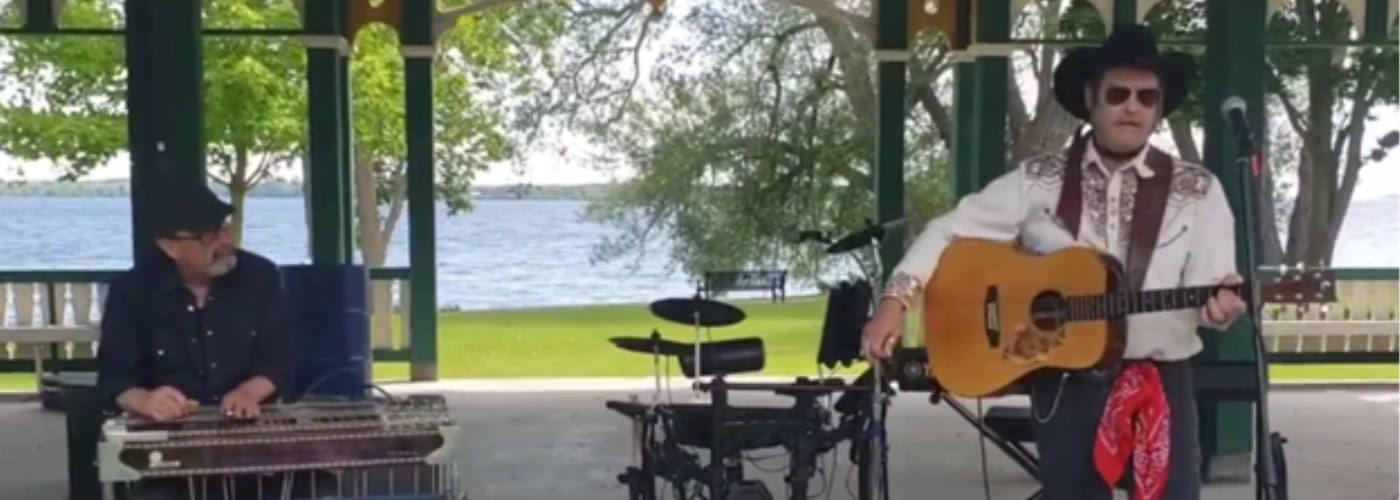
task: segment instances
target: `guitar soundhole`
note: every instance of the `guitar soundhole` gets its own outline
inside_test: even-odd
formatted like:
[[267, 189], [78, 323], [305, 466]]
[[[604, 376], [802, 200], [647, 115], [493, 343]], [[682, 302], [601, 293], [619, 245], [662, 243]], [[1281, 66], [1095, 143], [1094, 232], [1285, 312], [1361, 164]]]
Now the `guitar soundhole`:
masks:
[[1032, 365], [1047, 362], [1050, 351], [1063, 343], [1063, 326], [1066, 321], [1066, 306], [1063, 297], [1054, 292], [1042, 292], [1031, 301], [1030, 324], [1028, 328], [1017, 331], [1015, 336], [1003, 352], [1003, 357], [1010, 362], [1021, 365]]
[[1048, 291], [1039, 294], [1032, 300], [1030, 313], [1032, 328], [1042, 333], [1059, 333], [1067, 319], [1067, 307], [1065, 299], [1058, 292]]

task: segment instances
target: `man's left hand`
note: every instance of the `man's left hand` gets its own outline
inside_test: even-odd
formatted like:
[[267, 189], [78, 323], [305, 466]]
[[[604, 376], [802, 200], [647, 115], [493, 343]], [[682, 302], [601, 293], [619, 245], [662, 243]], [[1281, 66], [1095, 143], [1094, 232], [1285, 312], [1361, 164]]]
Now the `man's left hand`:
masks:
[[[1200, 311], [1201, 321], [1206, 324], [1222, 328], [1226, 327], [1239, 315], [1245, 312], [1247, 306], [1235, 290], [1226, 288], [1219, 291]], [[1219, 284], [1222, 287], [1232, 287], [1243, 283], [1242, 279], [1237, 275], [1231, 274], [1222, 279]]]
[[234, 390], [223, 397], [221, 401], [221, 410], [226, 417], [237, 419], [254, 419], [260, 416], [260, 400], [245, 390]]

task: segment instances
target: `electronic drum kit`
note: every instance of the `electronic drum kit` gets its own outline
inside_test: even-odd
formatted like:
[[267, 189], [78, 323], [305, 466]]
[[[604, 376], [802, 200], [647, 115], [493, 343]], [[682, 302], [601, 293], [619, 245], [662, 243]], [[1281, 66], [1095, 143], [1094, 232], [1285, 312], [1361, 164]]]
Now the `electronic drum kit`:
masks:
[[[703, 497], [707, 500], [775, 500], [764, 482], [745, 476], [745, 453], [763, 449], [782, 448], [790, 459], [785, 479], [788, 500], [808, 500], [810, 480], [820, 472], [819, 457], [835, 450], [842, 442], [850, 442], [851, 460], [859, 467], [857, 500], [888, 500], [883, 419], [891, 389], [875, 367], [850, 384], [841, 378], [799, 379], [792, 383], [730, 382], [725, 377], [763, 370], [766, 359], [763, 341], [758, 336], [708, 341], [710, 329], [740, 325], [747, 316], [739, 307], [696, 294], [693, 298], [662, 299], [649, 305], [651, 313], [662, 321], [694, 329], [693, 343], [664, 339], [656, 329], [647, 337], [616, 337], [608, 340], [620, 350], [652, 356], [655, 390], [648, 402], [634, 396], [626, 401], [607, 401], [606, 408], [629, 418], [632, 423], [632, 463], [617, 479], [628, 488], [628, 500], [659, 500], [658, 478], [680, 499]], [[884, 224], [867, 224], [867, 228], [833, 241], [815, 232], [800, 233], [798, 241], [816, 241], [827, 245], [827, 254], [844, 254], [875, 245], [887, 229], [902, 224], [903, 220]], [[668, 381], [670, 360], [675, 360], [697, 394], [708, 394], [710, 402], [676, 403], [664, 399], [663, 381]], [[795, 402], [789, 407], [735, 405], [730, 402], [731, 391], [768, 393], [789, 397]], [[824, 405], [821, 400], [841, 393], [834, 405]], [[699, 451], [708, 452], [709, 461], [701, 461]]]

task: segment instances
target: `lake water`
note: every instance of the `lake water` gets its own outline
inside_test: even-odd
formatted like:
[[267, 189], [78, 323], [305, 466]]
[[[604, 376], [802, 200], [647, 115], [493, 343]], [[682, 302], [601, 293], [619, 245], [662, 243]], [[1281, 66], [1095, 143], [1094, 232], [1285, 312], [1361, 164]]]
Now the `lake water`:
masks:
[[[467, 309], [514, 308], [570, 304], [647, 302], [661, 297], [689, 295], [694, 288], [689, 277], [668, 271], [665, 242], [651, 247], [646, 258], [594, 265], [589, 262], [591, 246], [611, 233], [609, 228], [579, 220], [584, 203], [572, 201], [480, 201], [473, 212], [448, 217], [444, 209], [438, 214], [439, 303]], [[131, 242], [128, 200], [119, 198], [0, 198], [0, 269], [122, 269], [129, 266]], [[1336, 265], [1352, 267], [1400, 267], [1400, 199], [1393, 197], [1355, 201], [1340, 238]], [[303, 205], [299, 199], [259, 198], [248, 200], [244, 246], [284, 264], [306, 261]], [[407, 266], [406, 228], [402, 222], [392, 241], [388, 265]]]

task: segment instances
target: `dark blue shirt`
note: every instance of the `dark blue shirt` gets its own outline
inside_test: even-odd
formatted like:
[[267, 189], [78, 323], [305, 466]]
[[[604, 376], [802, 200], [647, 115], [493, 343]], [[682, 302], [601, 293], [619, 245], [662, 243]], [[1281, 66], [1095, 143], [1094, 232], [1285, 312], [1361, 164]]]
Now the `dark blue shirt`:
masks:
[[98, 389], [108, 403], [130, 388], [153, 389], [167, 384], [205, 405], [217, 405], [224, 395], [255, 376], [264, 376], [279, 388], [286, 387], [295, 369], [295, 340], [292, 336], [287, 300], [277, 267], [265, 257], [239, 250], [237, 267], [213, 281], [202, 309], [184, 285], [172, 260], [158, 252], [143, 258], [111, 283], [103, 311], [98, 354]]

